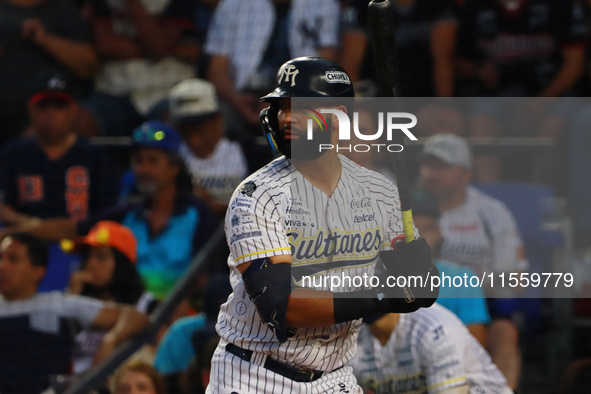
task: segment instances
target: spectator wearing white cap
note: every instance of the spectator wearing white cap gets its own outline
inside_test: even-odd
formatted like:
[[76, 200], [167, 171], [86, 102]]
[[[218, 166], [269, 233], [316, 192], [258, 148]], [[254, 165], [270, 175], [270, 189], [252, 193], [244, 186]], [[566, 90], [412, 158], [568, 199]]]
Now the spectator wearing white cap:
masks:
[[[513, 216], [503, 203], [479, 191], [469, 185], [472, 178], [472, 154], [466, 140], [452, 134], [438, 134], [426, 140], [422, 157], [420, 171], [420, 182], [422, 187], [436, 198], [441, 215], [440, 225], [444, 240], [441, 251], [441, 258], [472, 268], [478, 275], [503, 272], [508, 273], [527, 271], [528, 264], [524, 256], [523, 245]], [[504, 374], [510, 386], [515, 389], [519, 383], [521, 361], [518, 346], [518, 331], [516, 325], [509, 319], [510, 313], [502, 313], [495, 305], [497, 300], [489, 300], [489, 307], [493, 321], [490, 326], [488, 335], [489, 339], [488, 349], [494, 362]], [[489, 287], [488, 294], [493, 295]]]
[[180, 152], [194, 181], [197, 194], [204, 199], [213, 210], [220, 216], [225, 214], [230, 197], [235, 189], [248, 173], [247, 162], [239, 143], [230, 141], [224, 137], [224, 126], [222, 116], [219, 110], [215, 87], [212, 83], [199, 79], [188, 79], [178, 84], [171, 89], [169, 97], [170, 113], [170, 120], [181, 135], [185, 143], [181, 148]]

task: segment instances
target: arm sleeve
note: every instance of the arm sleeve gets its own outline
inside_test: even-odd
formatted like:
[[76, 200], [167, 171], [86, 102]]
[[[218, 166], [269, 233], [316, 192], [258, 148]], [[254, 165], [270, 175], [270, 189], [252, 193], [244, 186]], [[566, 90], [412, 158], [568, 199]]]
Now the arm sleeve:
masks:
[[229, 56], [231, 52], [231, 35], [233, 31], [232, 24], [233, 17], [232, 0], [221, 0], [216, 9], [213, 15], [210, 27], [208, 33], [205, 45], [205, 52], [209, 55]]
[[463, 385], [467, 383], [465, 360], [463, 356], [462, 335], [466, 335], [466, 328], [456, 326], [460, 322], [454, 323], [446, 319], [428, 319], [426, 323], [417, 333], [416, 338], [419, 338], [419, 362], [426, 377], [427, 391], [431, 393], [454, 387]]
[[85, 328], [91, 327], [99, 313], [104, 308], [104, 303], [101, 301], [87, 297], [70, 295], [64, 295], [61, 306], [63, 309], [63, 315], [71, 319], [77, 320]]
[[268, 190], [259, 192], [262, 188], [257, 189], [255, 193], [249, 196], [240, 191], [244, 184], [235, 191], [226, 214], [225, 227], [227, 240], [233, 260], [236, 266], [242, 263], [251, 261], [255, 259], [277, 255], [292, 254], [288, 236], [284, 226], [281, 206], [275, 202], [273, 194]]

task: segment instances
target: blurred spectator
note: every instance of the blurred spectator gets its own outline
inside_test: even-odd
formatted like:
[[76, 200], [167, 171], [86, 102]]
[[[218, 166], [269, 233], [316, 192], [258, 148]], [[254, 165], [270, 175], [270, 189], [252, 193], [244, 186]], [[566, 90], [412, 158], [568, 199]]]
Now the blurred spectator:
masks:
[[163, 379], [153, 367], [148, 364], [141, 362], [133, 362], [124, 365], [117, 370], [113, 378], [111, 393], [115, 394], [167, 394], [166, 387]]
[[78, 110], [78, 105], [70, 93], [69, 82], [58, 75], [49, 75], [36, 93], [29, 98], [28, 105], [34, 136], [23, 140], [16, 140], [6, 146], [0, 156], [0, 189], [2, 193], [2, 202], [0, 206], [0, 219], [7, 224], [18, 224], [33, 219], [42, 219], [56, 217], [70, 217], [76, 220], [86, 219], [90, 215], [108, 207], [115, 203], [118, 191], [114, 172], [104, 151], [100, 148], [92, 145], [85, 139], [76, 135], [73, 126]]
[[[171, 326], [159, 344], [154, 364], [155, 368], [164, 375], [170, 392], [177, 392], [188, 379], [187, 370], [196, 356], [200, 354], [210, 339], [217, 336], [215, 328], [220, 307], [225, 302], [232, 291], [227, 274], [220, 274], [211, 277], [203, 289], [202, 298], [203, 312], [197, 315], [179, 319]], [[205, 360], [197, 360], [199, 364]], [[205, 385], [201, 389], [205, 389]]]
[[462, 92], [470, 96], [531, 96], [558, 97], [569, 93], [583, 72], [585, 36], [586, 30], [583, 20], [582, 10], [570, 0], [555, 1], [543, 0], [465, 0], [462, 10], [459, 36], [461, 60], [459, 64], [460, 76], [469, 80], [474, 90]]
[[195, 2], [188, 0], [167, 0], [156, 2], [145, 0], [92, 0], [92, 27], [99, 54], [105, 59], [96, 81], [97, 92], [82, 104], [91, 113], [91, 119], [87, 119], [88, 127], [97, 129], [101, 135], [127, 135], [145, 119], [157, 117], [162, 101], [166, 98], [171, 87], [178, 82], [194, 76], [194, 63], [198, 60], [201, 47], [195, 42], [194, 31]]
[[452, 313], [440, 305], [435, 305], [407, 314], [384, 314], [372, 319], [365, 319], [358, 340], [358, 353], [350, 363], [361, 387], [368, 393], [382, 394], [391, 393], [436, 393], [447, 394], [490, 393], [509, 394], [513, 393], [502, 374], [495, 366], [486, 352], [471, 335], [459, 319]]
[[[486, 325], [490, 323], [490, 317], [482, 288], [468, 286], [458, 287], [446, 285], [440, 288], [437, 303], [444, 306], [456, 315], [483, 347], [487, 347], [487, 338]], [[414, 223], [420, 234], [431, 248], [433, 259], [442, 276], [453, 277], [471, 277], [476, 275], [472, 269], [457, 264], [440, 258], [441, 248], [444, 241], [438, 221], [440, 216], [436, 200], [424, 193], [414, 192], [413, 197], [412, 209]]]
[[[575, 92], [575, 85], [584, 71], [586, 29], [581, 8], [571, 0], [555, 1], [541, 0], [465, 0], [460, 26], [460, 59], [458, 63], [458, 78], [465, 83], [460, 82], [460, 94], [466, 96], [524, 97], [528, 96], [549, 97], [572, 96]], [[576, 99], [560, 100], [502, 101], [501, 100], [476, 100], [470, 122], [471, 135], [476, 137], [523, 136], [536, 136], [553, 138], [557, 143], [561, 142], [569, 119], [578, 105]], [[476, 179], [481, 182], [500, 181], [502, 169], [501, 160], [494, 156], [477, 156], [474, 165]], [[511, 128], [507, 119], [520, 126]], [[519, 123], [519, 116], [526, 121]]]
[[[441, 214], [440, 225], [444, 241], [441, 250], [441, 258], [469, 267], [479, 275], [486, 273], [513, 272], [518, 273], [527, 270], [528, 264], [525, 259], [523, 245], [514, 218], [504, 204], [480, 192], [469, 185], [471, 178], [472, 155], [468, 144], [460, 137], [450, 134], [439, 134], [428, 139], [425, 144], [420, 171], [421, 187], [436, 197]], [[489, 332], [489, 344], [488, 348], [493, 360], [507, 378], [509, 385], [513, 388], [517, 388], [521, 371], [521, 364], [518, 343], [518, 331], [516, 326], [507, 315], [494, 315], [491, 305], [499, 300], [489, 300], [489, 306], [493, 320]], [[507, 296], [512, 294], [491, 293], [492, 296]]]
[[197, 194], [220, 216], [224, 216], [231, 196], [237, 186], [248, 175], [246, 159], [240, 145], [236, 142], [232, 142], [224, 137], [224, 126], [217, 100], [215, 88], [209, 81], [193, 79], [181, 82], [172, 89], [169, 96], [170, 108], [170, 120], [185, 142], [180, 149], [180, 153], [183, 158], [192, 177]]
[[0, 245], [0, 293], [7, 301], [0, 304], [0, 392], [8, 394], [22, 393], [27, 394], [40, 392], [49, 386], [50, 375], [69, 374], [73, 341], [72, 328], [77, 324], [87, 328], [110, 330], [104, 337], [101, 345], [94, 359], [94, 363], [98, 363], [108, 356], [117, 345], [145, 328], [148, 323], [147, 317], [131, 308], [84, 297], [68, 295], [57, 293], [37, 294], [37, 286], [44, 274], [47, 264], [47, 247], [39, 240], [27, 234], [16, 234], [4, 239]]
[[242, 135], [248, 127], [253, 128], [258, 132], [260, 106], [257, 99], [274, 88], [277, 70], [285, 62], [293, 57], [317, 55], [332, 60], [336, 59], [336, 49], [338, 45], [339, 7], [336, 0], [221, 0], [216, 10], [205, 46], [205, 51], [211, 58], [207, 76], [214, 84], [220, 97], [231, 109], [231, 118], [224, 115], [229, 126], [230, 138]]
[[[148, 291], [155, 295], [159, 300], [164, 298], [187, 269], [194, 255], [205, 245], [217, 226], [218, 220], [204, 202], [193, 195], [192, 184], [179, 153], [181, 140], [177, 133], [168, 125], [158, 121], [148, 121], [133, 132], [133, 148], [131, 156], [132, 166], [142, 200], [113, 207], [82, 221], [71, 219], [55, 219], [43, 221], [35, 225], [26, 227], [26, 231], [45, 239], [54, 240], [65, 238], [73, 238], [79, 234], [86, 234], [97, 221], [110, 220], [118, 222], [130, 228], [138, 241], [138, 271]], [[17, 227], [1, 230], [6, 234], [23, 229]]]
[[84, 83], [80, 78], [90, 77], [94, 72], [98, 63], [96, 54], [90, 42], [87, 27], [77, 7], [68, 0], [0, 0], [0, 85], [3, 93], [0, 97], [0, 123], [3, 129], [0, 135], [0, 146], [6, 141], [20, 134], [25, 128], [28, 122], [26, 101], [35, 93], [35, 80], [38, 74], [52, 70], [72, 78], [78, 77], [73, 87], [76, 94], [84, 93]]
[[[456, 40], [457, 22], [457, 11], [453, 0], [393, 0], [395, 31], [399, 65], [400, 94], [409, 97], [440, 96], [454, 96], [453, 58]], [[368, 16], [368, 2], [364, 0], [342, 0], [344, 5], [343, 18], [343, 50], [341, 63], [354, 81], [370, 78], [375, 80], [375, 66], [371, 49], [371, 40]]]
[[[86, 236], [75, 240], [71, 251], [82, 254], [81, 269], [72, 274], [69, 290], [70, 294], [81, 295], [101, 300], [133, 305], [140, 312], [148, 314], [155, 308], [156, 302], [153, 295], [145, 291], [140, 277], [135, 268], [137, 261], [137, 244], [134, 236], [130, 229], [115, 222], [105, 221], [99, 221]], [[84, 372], [91, 367], [93, 358], [105, 334], [104, 331], [87, 329], [82, 331], [76, 336], [73, 357], [73, 372], [76, 374]]]

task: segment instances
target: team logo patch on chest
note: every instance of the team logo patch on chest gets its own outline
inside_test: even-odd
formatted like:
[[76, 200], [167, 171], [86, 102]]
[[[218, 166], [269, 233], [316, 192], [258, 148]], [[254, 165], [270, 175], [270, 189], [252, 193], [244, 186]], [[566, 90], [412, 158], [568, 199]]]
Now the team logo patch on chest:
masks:
[[249, 181], [243, 185], [240, 191], [243, 194], [249, 197], [252, 197], [253, 193], [256, 191], [257, 187], [255, 183], [251, 181]]

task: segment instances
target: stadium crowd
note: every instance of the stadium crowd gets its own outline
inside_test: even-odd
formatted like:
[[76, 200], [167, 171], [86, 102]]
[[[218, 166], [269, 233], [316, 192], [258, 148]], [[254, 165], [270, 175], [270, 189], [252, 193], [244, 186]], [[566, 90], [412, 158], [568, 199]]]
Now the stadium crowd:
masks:
[[[259, 113], [267, 104], [257, 100], [275, 87], [277, 70], [287, 60], [301, 56], [320, 56], [340, 63], [348, 73], [359, 97], [375, 97], [378, 92], [366, 0], [0, 0], [0, 257], [0, 394], [39, 393], [51, 387], [60, 393], [59, 379], [79, 378], [149, 324], [147, 317], [167, 296], [223, 220], [232, 194], [242, 179], [274, 158], [260, 132]], [[416, 133], [422, 143], [414, 179], [415, 224], [430, 245], [440, 270], [460, 275], [490, 271], [533, 272], [544, 267], [553, 240], [532, 241], [527, 229], [536, 226], [519, 216], [503, 195], [487, 195], [486, 185], [513, 182], [535, 185], [547, 181], [558, 215], [572, 219], [573, 259], [591, 265], [591, 133], [588, 129], [591, 118], [591, 0], [393, 0], [402, 97], [423, 97]], [[220, 306], [231, 292], [226, 262], [228, 245], [218, 245], [190, 291], [154, 341], [132, 356], [97, 393], [201, 393], [208, 384], [210, 360], [218, 340], [214, 326]], [[536, 383], [545, 373], [530, 354], [543, 335], [553, 335], [544, 315], [548, 302], [496, 297], [481, 291], [471, 294], [441, 294], [440, 304], [455, 313], [476, 341], [489, 355], [509, 386], [517, 392], [557, 392], [560, 382], [565, 393], [588, 393], [591, 350], [588, 339], [577, 345], [568, 360], [582, 359], [567, 369], [563, 381]], [[499, 141], [504, 137], [549, 142], [554, 154], [535, 162], [530, 155], [506, 155], [502, 149], [475, 151], [468, 142]], [[591, 303], [584, 298], [568, 300], [580, 318], [591, 318]], [[573, 332], [574, 338], [588, 338], [589, 328]], [[369, 167], [385, 166], [379, 162], [365, 164]], [[556, 200], [568, 201], [562, 210]]]

